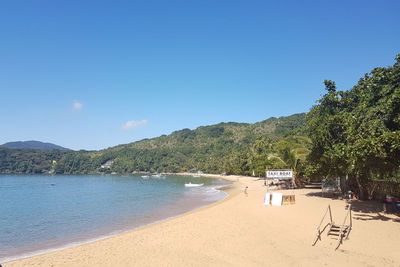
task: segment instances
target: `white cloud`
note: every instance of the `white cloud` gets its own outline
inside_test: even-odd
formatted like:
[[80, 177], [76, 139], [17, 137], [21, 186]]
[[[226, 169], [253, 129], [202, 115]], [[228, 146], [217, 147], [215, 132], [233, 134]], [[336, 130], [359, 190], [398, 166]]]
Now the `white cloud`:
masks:
[[132, 121], [128, 121], [121, 126], [121, 129], [126, 131], [131, 130], [137, 127], [146, 125], [148, 122], [147, 120], [143, 120], [139, 121], [131, 120]]
[[79, 110], [83, 108], [83, 104], [78, 102], [79, 101], [74, 100], [73, 107], [74, 110]]

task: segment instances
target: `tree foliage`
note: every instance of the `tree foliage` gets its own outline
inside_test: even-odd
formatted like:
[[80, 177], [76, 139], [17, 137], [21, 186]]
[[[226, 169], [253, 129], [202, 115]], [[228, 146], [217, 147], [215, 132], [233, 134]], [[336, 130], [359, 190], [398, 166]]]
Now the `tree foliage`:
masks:
[[331, 177], [347, 175], [354, 179], [358, 187], [357, 192], [361, 198], [371, 197], [369, 187], [372, 181], [378, 179], [395, 179], [399, 176], [400, 155], [400, 57], [396, 56], [397, 62], [392, 66], [385, 68], [376, 68], [366, 75], [349, 91], [337, 91], [333, 81], [324, 81], [327, 93], [319, 100], [319, 104], [313, 107], [307, 116], [309, 135], [313, 144], [309, 158], [313, 167], [309, 169], [310, 174], [327, 177]]

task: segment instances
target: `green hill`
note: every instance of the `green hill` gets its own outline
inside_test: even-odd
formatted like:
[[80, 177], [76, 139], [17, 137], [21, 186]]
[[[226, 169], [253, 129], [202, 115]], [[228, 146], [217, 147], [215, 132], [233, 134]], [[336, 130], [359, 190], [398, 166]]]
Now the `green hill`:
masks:
[[[305, 113], [284, 117], [272, 118], [252, 124], [231, 122], [199, 127], [193, 130], [185, 129], [155, 138], [143, 140], [98, 151], [48, 151], [26, 150], [12, 150], [0, 148], [0, 173], [47, 173], [51, 172], [67, 174], [74, 173], [93, 173], [104, 172], [129, 173], [141, 171], [162, 172], [175, 172], [196, 169], [206, 172], [220, 173], [224, 172], [249, 174], [254, 169], [259, 173], [264, 172], [265, 167], [259, 170], [253, 165], [258, 162], [252, 158], [262, 156], [262, 160], [266, 162], [268, 155], [280, 152], [273, 149], [280, 141], [292, 135], [304, 135], [305, 129]], [[265, 147], [257, 149], [261, 142]]]
[[[102, 158], [101, 162], [113, 161], [110, 171], [121, 173], [131, 173], [135, 171], [168, 172], [175, 172], [193, 169], [216, 173], [226, 172], [231, 173], [249, 173], [253, 168], [248, 164], [247, 159], [252, 148], [257, 142], [263, 140], [274, 144], [288, 135], [299, 134], [304, 134], [305, 114], [301, 113], [287, 117], [273, 118], [253, 124], [228, 122], [209, 126], [201, 126], [194, 130], [186, 129], [176, 131], [169, 135], [150, 139], [146, 139], [136, 142], [119, 146], [96, 152], [93, 158]], [[239, 169], [236, 164], [242, 165]]]
[[12, 149], [29, 149], [48, 150], [71, 150], [51, 143], [47, 143], [38, 141], [31, 140], [33, 141], [24, 141], [8, 142], [0, 146], [1, 147], [6, 147]]

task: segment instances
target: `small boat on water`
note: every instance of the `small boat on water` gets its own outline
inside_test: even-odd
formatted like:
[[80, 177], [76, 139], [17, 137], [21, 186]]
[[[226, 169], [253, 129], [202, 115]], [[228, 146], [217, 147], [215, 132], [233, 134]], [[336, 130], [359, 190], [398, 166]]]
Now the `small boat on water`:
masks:
[[190, 182], [188, 183], [187, 184], [186, 182], [185, 187], [197, 187], [205, 185], [203, 184], [205, 183], [197, 184], [193, 184]]
[[144, 179], [149, 179], [151, 177], [148, 175], [147, 175], [140, 176]]

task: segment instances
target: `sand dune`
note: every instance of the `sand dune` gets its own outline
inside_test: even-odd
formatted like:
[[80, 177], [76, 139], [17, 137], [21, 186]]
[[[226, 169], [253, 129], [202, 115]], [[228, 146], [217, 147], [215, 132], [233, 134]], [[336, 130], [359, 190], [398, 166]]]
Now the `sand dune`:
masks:
[[[266, 189], [262, 182], [249, 178], [225, 177], [234, 181], [234, 185], [227, 189], [230, 196], [224, 200], [209, 206], [175, 218], [161, 222], [107, 239], [79, 246], [3, 264], [3, 266], [345, 266], [400, 266], [400, 254], [398, 250], [400, 243], [400, 217], [383, 213], [381, 204], [373, 202], [354, 202], [353, 228], [348, 240], [335, 251], [336, 240], [323, 234], [322, 239], [315, 246], [311, 246], [317, 226], [328, 204], [331, 205], [335, 222], [342, 222], [345, 215], [346, 201], [320, 197], [318, 189], [288, 190], [296, 195], [296, 204], [279, 207], [262, 206]], [[248, 196], [243, 192], [248, 185]]]

